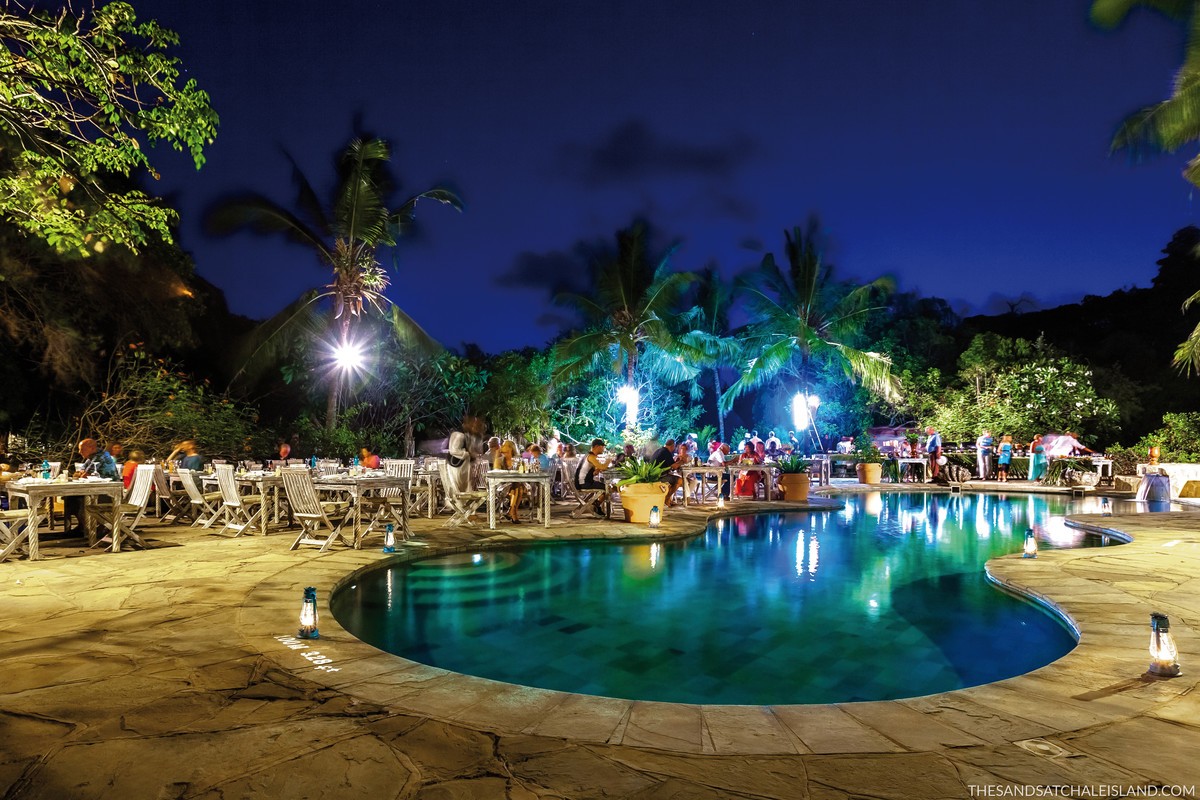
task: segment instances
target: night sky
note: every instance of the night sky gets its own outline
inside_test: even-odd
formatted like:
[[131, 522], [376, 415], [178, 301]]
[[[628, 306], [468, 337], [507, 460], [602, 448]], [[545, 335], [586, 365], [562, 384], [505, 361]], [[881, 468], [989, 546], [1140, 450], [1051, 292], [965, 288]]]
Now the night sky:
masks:
[[171, 152], [154, 154], [164, 178], [153, 189], [171, 196], [183, 214], [182, 245], [193, 253], [199, 273], [223, 289], [234, 312], [265, 318], [327, 276], [310, 252], [276, 237], [209, 238], [201, 226], [203, 211], [221, 195], [253, 189], [291, 205], [289, 151], [325, 197], [333, 181], [333, 159], [358, 128], [390, 141], [404, 195], [443, 181], [458, 189], [468, 204], [464, 214], [434, 203], [419, 205], [420, 234], [400, 247], [391, 297], [449, 347], [473, 340], [489, 351], [544, 343], [560, 330], [548, 286], [579, 274], [579, 245], [603, 241], [638, 216], [651, 220], [661, 245], [681, 241], [672, 263], [693, 270], [715, 261], [728, 276], [758, 262], [764, 249], [781, 253], [783, 230], [818, 212], [829, 238], [828, 259], [846, 277], [896, 276], [901, 288], [947, 298], [959, 312], [1003, 309], [1000, 298], [1032, 293], [1044, 307], [1151, 281], [1160, 250], [1178, 227], [1198, 222], [1190, 187], [1178, 174], [1189, 152], [1137, 165], [1107, 151], [1110, 133], [1125, 114], [1165, 96], [1182, 53], [1182, 28], [1144, 11], [1117, 32], [1098, 31], [1087, 22], [1088, 2], [896, 2], [873, 0], [826, 2], [621, 2], [456, 0], [375, 2], [137, 0], [138, 12], [180, 32], [183, 66], [210, 94], [221, 119], [220, 134], [199, 174]]

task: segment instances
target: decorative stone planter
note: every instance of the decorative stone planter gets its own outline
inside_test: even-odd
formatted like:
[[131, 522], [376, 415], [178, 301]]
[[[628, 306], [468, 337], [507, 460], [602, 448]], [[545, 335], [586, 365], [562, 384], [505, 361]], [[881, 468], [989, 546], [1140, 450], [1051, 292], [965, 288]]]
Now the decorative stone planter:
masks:
[[860, 463], [856, 465], [856, 470], [859, 483], [870, 485], [880, 484], [881, 480], [882, 470], [882, 465], [878, 463]]
[[807, 502], [810, 489], [810, 476], [805, 473], [785, 473], [780, 475], [778, 482], [784, 493], [784, 500], [791, 502]]
[[621, 486], [619, 490], [623, 510], [627, 522], [645, 524], [649, 522], [651, 509], [655, 506], [659, 507], [660, 511], [665, 513], [666, 503], [666, 494], [669, 487], [668, 483], [640, 483]]

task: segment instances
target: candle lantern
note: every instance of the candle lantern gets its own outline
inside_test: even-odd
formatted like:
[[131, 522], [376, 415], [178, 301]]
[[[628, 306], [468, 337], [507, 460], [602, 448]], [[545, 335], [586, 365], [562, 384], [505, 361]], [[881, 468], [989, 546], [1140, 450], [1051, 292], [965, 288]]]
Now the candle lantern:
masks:
[[722, 511], [725, 507], [725, 499], [723, 496], [718, 498], [717, 503], [717, 509]]
[[1038, 553], [1038, 547], [1036, 538], [1032, 529], [1027, 529], [1024, 542], [1023, 555], [1024, 558], [1036, 558]]
[[305, 639], [319, 639], [318, 620], [318, 614], [315, 587], [306, 587], [304, 591], [302, 607], [300, 614], [300, 627], [298, 633], [298, 638]]
[[1110, 502], [1108, 497], [1103, 497], [1101, 505], [1101, 515], [1104, 517], [1112, 517], [1112, 510]]
[[652, 506], [649, 516], [649, 528], [659, 528], [661, 521], [661, 509], [657, 506]]
[[1149, 649], [1152, 659], [1148, 670], [1150, 674], [1167, 677], [1173, 677], [1181, 674], [1181, 668], [1177, 661], [1177, 649], [1169, 629], [1169, 620], [1166, 615], [1156, 612], [1151, 614], [1151, 639]]
[[383, 552], [386, 553], [395, 553], [395, 545], [394, 524], [388, 523], [385, 528]]

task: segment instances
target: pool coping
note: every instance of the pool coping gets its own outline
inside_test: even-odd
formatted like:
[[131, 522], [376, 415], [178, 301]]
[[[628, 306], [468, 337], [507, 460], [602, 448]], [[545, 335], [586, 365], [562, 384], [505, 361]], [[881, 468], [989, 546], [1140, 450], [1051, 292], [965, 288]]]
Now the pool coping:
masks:
[[[993, 683], [923, 697], [823, 705], [703, 705], [617, 699], [526, 687], [447, 671], [389, 654], [361, 641], [340, 626], [328, 610], [328, 599], [337, 588], [386, 559], [411, 559], [511, 546], [517, 539], [504, 532], [466, 544], [439, 546], [391, 557], [369, 550], [329, 552], [286, 568], [251, 588], [237, 614], [240, 634], [280, 667], [365, 702], [495, 733], [558, 737], [578, 742], [639, 747], [678, 753], [735, 755], [922, 752], [999, 742], [1020, 742], [1061, 736], [1096, 725], [1146, 715], [1193, 689], [1198, 680], [1188, 675], [1167, 680], [1146, 677], [1149, 611], [1169, 612], [1182, 660], [1200, 660], [1200, 634], [1187, 622], [1185, 609], [1166, 600], [1151, 605], [1124, 586], [1131, 573], [1119, 571], [1135, 564], [1134, 574], [1153, 582], [1153, 570], [1163, 559], [1161, 535], [1149, 526], [1134, 535], [1113, 525], [1140, 517], [1077, 516], [1067, 524], [1130, 540], [1119, 548], [1045, 551], [1033, 560], [1014, 555], [988, 560], [985, 574], [1005, 589], [1052, 609], [1079, 631], [1079, 643], [1069, 654], [1037, 670]], [[809, 506], [759, 503], [715, 513], [670, 514], [672, 524], [659, 531], [617, 529], [599, 538], [650, 542], [698, 535], [713, 517], [777, 510], [832, 510], [841, 505], [818, 499]], [[302, 589], [316, 585], [321, 598], [320, 640], [300, 642], [282, 620], [296, 620]], [[522, 541], [591, 539], [528, 528], [520, 532]], [[1105, 569], [1116, 566], [1118, 581], [1105, 578]]]

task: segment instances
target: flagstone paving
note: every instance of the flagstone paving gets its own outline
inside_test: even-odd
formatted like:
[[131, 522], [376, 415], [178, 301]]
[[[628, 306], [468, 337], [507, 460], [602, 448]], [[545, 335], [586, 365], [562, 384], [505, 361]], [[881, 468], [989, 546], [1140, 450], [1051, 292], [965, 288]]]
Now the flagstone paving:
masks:
[[[573, 695], [491, 682], [408, 662], [359, 642], [323, 614], [320, 639], [301, 649], [293, 636], [302, 587], [317, 586], [323, 605], [336, 585], [385, 558], [376, 543], [364, 551], [289, 552], [289, 536], [220, 538], [180, 527], [146, 528], [152, 549], [114, 554], [83, 550], [73, 542], [44, 543], [44, 561], [0, 563], [0, 797], [7, 798], [506, 798], [674, 798], [969, 798], [1039, 786], [1110, 787], [1200, 785], [1200, 634], [1200, 513], [1076, 519], [1130, 534], [1134, 541], [1122, 547], [1045, 552], [1035, 561], [1004, 557], [988, 564], [995, 579], [1062, 609], [1082, 631], [1078, 648], [1059, 661], [1027, 675], [981, 687], [898, 701], [817, 706], [704, 706], [638, 702]], [[649, 528], [599, 520], [574, 521], [558, 508], [551, 525], [445, 531], [437, 519], [414, 521], [420, 547], [404, 546], [402, 558], [544, 538], [648, 537]], [[1171, 680], [1146, 678], [1149, 611], [1169, 613], [1185, 674]], [[686, 535], [701, 529], [710, 510], [671, 510], [657, 536]]]

